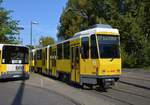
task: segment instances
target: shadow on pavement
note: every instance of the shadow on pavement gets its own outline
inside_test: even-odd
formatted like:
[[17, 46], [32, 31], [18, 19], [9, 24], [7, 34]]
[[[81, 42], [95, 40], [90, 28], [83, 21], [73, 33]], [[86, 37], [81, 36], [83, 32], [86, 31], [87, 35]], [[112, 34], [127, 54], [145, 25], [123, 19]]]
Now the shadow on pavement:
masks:
[[28, 80], [28, 78], [24, 78], [21, 77], [17, 78], [10, 78], [4, 79], [0, 79], [0, 83], [11, 82], [15, 81]]
[[16, 95], [11, 105], [22, 105], [22, 100], [24, 92], [25, 82], [25, 81], [24, 79], [21, 83]]

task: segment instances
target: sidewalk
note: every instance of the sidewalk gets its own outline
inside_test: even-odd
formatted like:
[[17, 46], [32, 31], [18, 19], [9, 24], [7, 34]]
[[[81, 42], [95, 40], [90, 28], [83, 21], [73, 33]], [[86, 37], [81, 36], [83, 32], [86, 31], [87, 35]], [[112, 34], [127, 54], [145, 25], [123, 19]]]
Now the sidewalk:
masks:
[[81, 89], [77, 88], [74, 87], [73, 89], [70, 85], [67, 85], [63, 82], [51, 79], [52, 78], [45, 77], [38, 74], [36, 74], [32, 73], [29, 81], [26, 82], [27, 84], [40, 87], [46, 89], [50, 89], [50, 90], [55, 92], [66, 97], [71, 99], [72, 100], [81, 104], [82, 105], [116, 105], [114, 104], [111, 102], [110, 102], [107, 100], [102, 99], [99, 97], [94, 96], [90, 94], [83, 92]]

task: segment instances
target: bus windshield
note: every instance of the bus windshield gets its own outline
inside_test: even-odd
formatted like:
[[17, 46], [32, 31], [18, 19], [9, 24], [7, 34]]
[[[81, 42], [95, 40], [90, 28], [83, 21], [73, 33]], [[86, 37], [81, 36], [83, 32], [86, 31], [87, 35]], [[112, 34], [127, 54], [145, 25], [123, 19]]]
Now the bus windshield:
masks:
[[100, 58], [120, 58], [119, 43], [119, 36], [115, 35], [117, 36], [113, 35], [99, 35], [97, 36], [98, 40], [99, 50], [100, 54]]
[[28, 59], [29, 53], [28, 48], [19, 46], [5, 46], [3, 47], [2, 62], [4, 64], [27, 64], [30, 62], [28, 61], [29, 57]]

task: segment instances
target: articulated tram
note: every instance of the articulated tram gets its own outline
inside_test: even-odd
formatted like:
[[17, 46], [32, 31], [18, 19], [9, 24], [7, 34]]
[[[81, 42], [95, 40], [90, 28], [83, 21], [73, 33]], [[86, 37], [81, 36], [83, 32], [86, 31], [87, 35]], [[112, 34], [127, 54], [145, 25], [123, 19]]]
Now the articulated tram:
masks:
[[0, 79], [15, 78], [21, 77], [28, 78], [29, 78], [29, 49], [27, 47], [19, 45], [4, 44], [0, 44]]
[[108, 25], [105, 25], [99, 24], [94, 27], [90, 29], [82, 31], [77, 33], [71, 38], [58, 43], [34, 50], [35, 57], [34, 58], [34, 68], [35, 72], [38, 72], [43, 74], [61, 79], [66, 79], [81, 85], [82, 86], [86, 85], [91, 87], [95, 85], [99, 85], [100, 87], [105, 88], [113, 84], [114, 84], [114, 82], [118, 80], [121, 74], [121, 64], [120, 43], [120, 35], [118, 29], [115, 29]]

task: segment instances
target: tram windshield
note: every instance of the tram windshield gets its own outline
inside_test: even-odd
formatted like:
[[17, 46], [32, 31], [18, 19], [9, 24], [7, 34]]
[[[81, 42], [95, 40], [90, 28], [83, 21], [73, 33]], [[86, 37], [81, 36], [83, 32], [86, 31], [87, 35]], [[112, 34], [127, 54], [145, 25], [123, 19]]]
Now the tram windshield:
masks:
[[5, 46], [3, 47], [2, 62], [4, 64], [28, 64], [29, 62], [29, 57], [28, 59], [29, 53], [29, 52], [28, 48], [19, 46]]
[[100, 58], [120, 58], [119, 42], [119, 37], [116, 35], [117, 36], [113, 35], [99, 35], [97, 36], [98, 40], [99, 50], [100, 54]]

